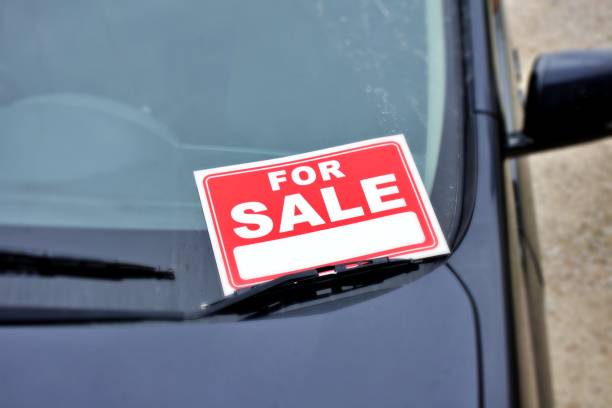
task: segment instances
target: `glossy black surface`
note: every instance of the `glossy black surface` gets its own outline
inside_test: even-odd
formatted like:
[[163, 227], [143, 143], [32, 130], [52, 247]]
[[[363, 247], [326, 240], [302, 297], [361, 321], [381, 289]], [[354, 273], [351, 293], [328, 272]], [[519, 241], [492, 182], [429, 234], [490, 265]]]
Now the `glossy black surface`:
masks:
[[473, 299], [475, 318], [478, 323], [480, 332], [482, 388], [483, 407], [514, 407], [515, 392], [512, 375], [512, 335], [510, 331], [509, 299], [510, 289], [507, 280], [508, 275], [505, 231], [506, 227], [502, 201], [503, 193], [499, 155], [499, 123], [486, 114], [475, 114], [473, 118], [477, 148], [476, 166], [477, 170], [475, 201], [469, 227], [465, 236], [450, 258], [448, 263], [464, 283]]
[[585, 50], [543, 54], [536, 60], [531, 75], [526, 103], [526, 111], [524, 131], [531, 143], [524, 148], [528, 151], [533, 151], [562, 146], [602, 137], [612, 135], [612, 50]]
[[475, 364], [477, 349], [472, 311], [466, 292], [448, 268], [442, 267], [409, 285], [342, 308], [321, 313], [304, 309], [292, 317], [236, 323], [209, 323], [118, 325], [3, 329], [0, 348], [4, 350], [0, 367], [2, 403], [5, 407], [28, 406], [98, 407], [119, 406], [164, 407], [311, 407], [315, 406], [358, 407], [388, 406], [477, 407], [478, 372]]

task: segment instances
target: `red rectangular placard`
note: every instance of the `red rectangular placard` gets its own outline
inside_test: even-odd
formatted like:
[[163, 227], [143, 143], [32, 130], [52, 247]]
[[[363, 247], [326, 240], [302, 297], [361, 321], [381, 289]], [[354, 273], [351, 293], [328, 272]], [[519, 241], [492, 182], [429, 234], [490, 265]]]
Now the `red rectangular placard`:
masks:
[[194, 173], [225, 294], [287, 274], [316, 267], [375, 257], [423, 258], [448, 253], [448, 248], [403, 135], [398, 135], [365, 141], [309, 153], [271, 160], [198, 171]]

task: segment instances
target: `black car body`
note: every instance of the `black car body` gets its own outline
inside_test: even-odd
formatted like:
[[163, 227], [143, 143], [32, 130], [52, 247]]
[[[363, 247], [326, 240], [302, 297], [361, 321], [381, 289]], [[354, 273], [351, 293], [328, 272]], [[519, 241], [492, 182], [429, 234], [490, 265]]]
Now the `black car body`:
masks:
[[[504, 31], [502, 11], [496, 2], [470, 0], [446, 3], [447, 40], [461, 62], [449, 78], [455, 117], [454, 128], [445, 130], [459, 137], [444, 140], [456, 148], [443, 150], [440, 160], [459, 163], [459, 170], [449, 166], [440, 177], [454, 178], [459, 192], [448, 240], [452, 250], [448, 258], [425, 264], [402, 280], [376, 285], [367, 290], [300, 305], [256, 319], [212, 317], [188, 321], [164, 321], [163, 311], [140, 311], [135, 299], [127, 316], [109, 305], [107, 310], [79, 308], [66, 299], [62, 307], [40, 307], [44, 302], [33, 293], [33, 308], [12, 305], [5, 297], [4, 323], [0, 328], [0, 400], [3, 407], [47, 406], [238, 407], [384, 406], [471, 407], [552, 406], [552, 401], [543, 310], [543, 278], [539, 267], [528, 172], [522, 160], [508, 157], [508, 135], [519, 131], [521, 109], [517, 101], [513, 60]], [[179, 259], [197, 258], [210, 247], [193, 244], [208, 239], [204, 231], [191, 236], [130, 232], [114, 236], [108, 231], [57, 229], [37, 229], [3, 226], [0, 235], [3, 246], [46, 248], [70, 248], [71, 253], [91, 252], [91, 243], [117, 253], [139, 253], [131, 258], [157, 259], [156, 248], [181, 240]], [[448, 194], [433, 187], [432, 200]], [[447, 217], [438, 207], [438, 217]]]

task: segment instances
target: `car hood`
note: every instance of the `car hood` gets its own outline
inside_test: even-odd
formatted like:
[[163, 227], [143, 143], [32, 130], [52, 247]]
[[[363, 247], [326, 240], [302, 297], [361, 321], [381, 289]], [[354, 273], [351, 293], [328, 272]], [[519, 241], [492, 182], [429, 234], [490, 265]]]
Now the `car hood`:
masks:
[[442, 266], [420, 278], [395, 290], [327, 312], [231, 323], [218, 322], [118, 324], [75, 326], [1, 327], [0, 393], [5, 406], [41, 406], [50, 404], [66, 407], [89, 406], [203, 407], [220, 406], [277, 407], [348, 406], [355, 407], [390, 406], [474, 407], [478, 405], [478, 354], [473, 312], [467, 294], [448, 267]]

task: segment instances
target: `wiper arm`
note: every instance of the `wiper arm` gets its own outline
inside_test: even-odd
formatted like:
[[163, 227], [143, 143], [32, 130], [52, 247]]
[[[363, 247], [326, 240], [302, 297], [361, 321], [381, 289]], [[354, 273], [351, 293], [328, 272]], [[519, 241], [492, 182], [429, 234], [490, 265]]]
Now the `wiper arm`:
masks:
[[94, 259], [70, 257], [41, 255], [8, 251], [0, 251], [0, 274], [16, 274], [46, 276], [61, 276], [108, 280], [141, 279], [175, 280], [174, 271], [160, 269], [150, 266], [128, 263], [107, 261]]
[[315, 269], [280, 277], [271, 281], [238, 291], [226, 298], [205, 306], [203, 313], [203, 317], [228, 314], [247, 315], [255, 316], [268, 313], [290, 305], [352, 290], [356, 288], [381, 282], [395, 275], [418, 270], [418, 263], [412, 260], [393, 260], [386, 258], [373, 259], [342, 264], [331, 267]]

